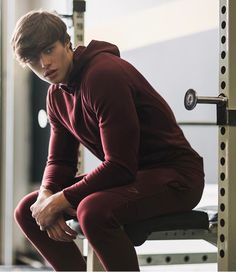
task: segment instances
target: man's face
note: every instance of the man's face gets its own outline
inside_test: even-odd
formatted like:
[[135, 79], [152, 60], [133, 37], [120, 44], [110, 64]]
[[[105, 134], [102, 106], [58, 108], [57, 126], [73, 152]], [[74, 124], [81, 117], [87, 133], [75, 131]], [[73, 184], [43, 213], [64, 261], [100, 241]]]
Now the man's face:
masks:
[[73, 61], [73, 53], [70, 48], [70, 44], [68, 43], [64, 45], [59, 41], [55, 42], [44, 49], [36, 59], [30, 61], [27, 65], [38, 77], [47, 82], [56, 84], [59, 83], [67, 83], [69, 73], [72, 67]]

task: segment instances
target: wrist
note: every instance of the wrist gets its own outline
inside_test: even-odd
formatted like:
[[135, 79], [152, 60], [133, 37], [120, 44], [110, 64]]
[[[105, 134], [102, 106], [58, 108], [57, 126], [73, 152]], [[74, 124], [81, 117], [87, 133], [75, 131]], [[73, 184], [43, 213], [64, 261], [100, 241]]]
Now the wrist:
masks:
[[63, 192], [64, 191], [61, 191], [59, 192], [54, 195], [57, 199], [57, 201], [60, 203], [58, 203], [60, 206], [62, 210], [72, 207], [72, 206], [68, 200], [66, 198]]
[[38, 193], [38, 198], [42, 199], [50, 197], [52, 194], [53, 196], [53, 192], [43, 187], [40, 187], [40, 189]]
[[53, 194], [53, 192], [42, 185], [41, 184], [39, 191], [39, 193], [48, 193]]

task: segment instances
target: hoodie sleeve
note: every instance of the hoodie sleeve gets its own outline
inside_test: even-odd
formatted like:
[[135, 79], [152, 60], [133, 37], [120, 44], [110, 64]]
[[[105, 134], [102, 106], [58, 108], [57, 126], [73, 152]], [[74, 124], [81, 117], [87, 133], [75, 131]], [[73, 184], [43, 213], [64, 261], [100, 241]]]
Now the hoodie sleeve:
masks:
[[47, 111], [51, 129], [49, 144], [48, 157], [46, 166], [44, 172], [42, 183], [43, 187], [50, 190], [55, 193], [69, 186], [73, 183], [75, 175], [77, 171], [78, 151], [79, 145], [78, 141], [74, 138], [72, 134], [62, 126], [55, 116], [51, 99], [51, 93], [49, 88], [47, 100]]
[[98, 120], [100, 134], [103, 151], [105, 155], [104, 160], [97, 168], [92, 171], [79, 182], [64, 190], [65, 197], [72, 205], [77, 206], [84, 197], [94, 192], [107, 189], [113, 187], [125, 185], [135, 180], [138, 164], [138, 159], [139, 139], [140, 131], [139, 122], [132, 94], [132, 90], [125, 75], [119, 67], [107, 67], [91, 74], [90, 80], [87, 80], [87, 99]]

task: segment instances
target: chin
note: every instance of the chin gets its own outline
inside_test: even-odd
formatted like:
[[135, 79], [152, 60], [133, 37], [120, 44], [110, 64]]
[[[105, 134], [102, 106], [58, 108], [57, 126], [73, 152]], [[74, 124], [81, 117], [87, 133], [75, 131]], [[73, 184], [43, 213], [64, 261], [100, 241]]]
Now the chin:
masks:
[[54, 78], [56, 79], [52, 79], [50, 83], [53, 84], [60, 84], [66, 81], [64, 81], [64, 78]]
[[44, 80], [51, 84], [58, 84], [62, 83], [62, 80], [58, 79], [46, 80], [48, 79]]
[[57, 78], [51, 79], [40, 76], [39, 75], [40, 79], [41, 79], [46, 82], [50, 84], [58, 84], [63, 83], [63, 79]]
[[54, 84], [58, 84], [62, 82], [59, 80], [52, 80], [48, 83]]

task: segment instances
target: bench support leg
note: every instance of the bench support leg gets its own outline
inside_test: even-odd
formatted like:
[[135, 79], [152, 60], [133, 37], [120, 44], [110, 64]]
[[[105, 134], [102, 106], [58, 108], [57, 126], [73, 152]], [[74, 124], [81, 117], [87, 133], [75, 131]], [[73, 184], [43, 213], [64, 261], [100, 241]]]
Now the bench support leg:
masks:
[[93, 249], [91, 245], [88, 242], [88, 246], [87, 261], [87, 271], [105, 271], [101, 263]]

